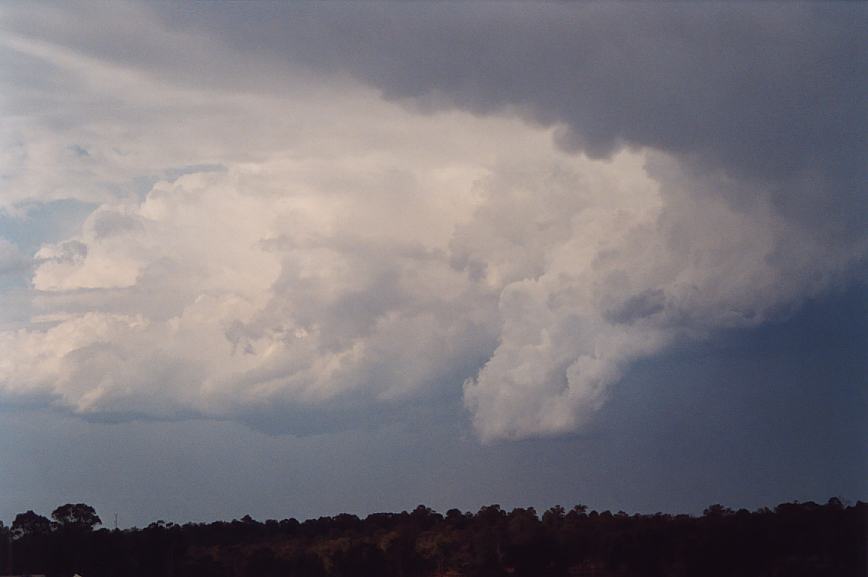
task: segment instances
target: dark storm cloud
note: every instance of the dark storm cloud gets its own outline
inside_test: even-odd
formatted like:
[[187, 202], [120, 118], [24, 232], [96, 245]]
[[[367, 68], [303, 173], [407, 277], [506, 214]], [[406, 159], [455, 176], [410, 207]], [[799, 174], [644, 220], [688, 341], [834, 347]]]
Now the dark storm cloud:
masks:
[[[166, 28], [155, 37], [134, 33], [144, 16], [139, 7], [112, 11], [83, 7], [93, 18], [59, 22], [63, 14], [49, 10], [14, 13], [5, 17], [20, 32], [57, 41], [108, 59], [145, 67], [201, 84], [249, 81], [251, 91], [267, 82], [293, 81], [273, 72], [264, 78], [261, 71], [275, 62], [334, 72], [347, 72], [380, 88], [387, 97], [418, 99], [424, 106], [456, 106], [484, 114], [505, 107], [518, 107], [542, 123], [565, 123], [571, 131], [561, 138], [566, 146], [580, 146], [591, 155], [606, 155], [622, 145], [648, 146], [690, 156], [711, 166], [772, 182], [810, 173], [835, 179], [840, 185], [856, 185], [864, 181], [868, 116], [863, 105], [868, 81], [864, 35], [868, 10], [859, 4], [676, 4], [647, 6], [628, 4], [533, 5], [529, 4], [395, 4], [329, 5], [265, 3], [208, 3], [154, 7]], [[219, 39], [236, 50], [202, 62], [207, 38]], [[96, 36], [90, 28], [91, 19], [105, 20], [112, 25]]]
[[[333, 402], [335, 395], [359, 388], [379, 399], [464, 380], [464, 401], [483, 437], [493, 439], [573, 431], [604, 403], [606, 387], [619, 380], [634, 361], [658, 354], [680, 338], [704, 338], [718, 329], [752, 327], [792, 313], [807, 300], [863, 271], [868, 247], [865, 194], [866, 119], [858, 97], [865, 92], [865, 50], [859, 40], [867, 12], [861, 5], [677, 5], [381, 4], [221, 4], [79, 6], [74, 18], [68, 5], [7, 10], [0, 25], [11, 31], [3, 53], [16, 79], [28, 58], [48, 63], [56, 80], [82, 95], [41, 108], [62, 111], [52, 124], [22, 114], [21, 134], [34, 134], [34, 152], [61, 145], [66, 170], [51, 172], [53, 156], [22, 166], [42, 178], [22, 179], [18, 197], [28, 199], [50, 187], [84, 200], [108, 172], [116, 184], [163, 174], [169, 179], [124, 208], [106, 205], [83, 224], [83, 237], [42, 249], [34, 287], [55, 294], [58, 308], [75, 288], [123, 290], [123, 335], [146, 329], [137, 322], [143, 285], [180, 286], [149, 320], [166, 319], [189, 309], [189, 328], [213, 337], [213, 346], [183, 349], [204, 368], [218, 365], [198, 355], [230, 344], [218, 371], [227, 413], [244, 394]], [[456, 168], [451, 160], [435, 173], [420, 173], [421, 158], [403, 156], [373, 181], [369, 167], [340, 171], [377, 148], [390, 152], [415, 148], [487, 160], [459, 183], [437, 180]], [[191, 313], [220, 303], [197, 296], [206, 279], [222, 291], [260, 295], [257, 313], [216, 323], [214, 313]], [[237, 226], [246, 240], [223, 251], [199, 251], [200, 238], [165, 243], [192, 228], [182, 217], [203, 227]], [[361, 340], [367, 356], [339, 378], [324, 369], [327, 355], [348, 352]], [[283, 214], [266, 226], [289, 190], [310, 191], [308, 219]], [[9, 110], [27, 110], [33, 94], [52, 94], [40, 83], [17, 82]], [[176, 329], [148, 323], [147, 347], [131, 336], [126, 344], [135, 354], [165, 345], [158, 331]], [[431, 227], [440, 228], [432, 254], [400, 252]], [[399, 208], [417, 208], [420, 223], [383, 234]], [[328, 143], [332, 156], [297, 173], [299, 153], [317, 153], [317, 143]], [[250, 267], [255, 291], [237, 270], [254, 256], [269, 266]], [[448, 192], [458, 208], [450, 221], [445, 204], [426, 204]], [[87, 365], [101, 377], [124, 367], [96, 361]], [[86, 318], [73, 317], [68, 335], [86, 335]], [[112, 312], [105, 291], [85, 308]], [[490, 154], [473, 147], [477, 136], [497, 144]], [[219, 218], [220, 210], [234, 214], [247, 202], [248, 218]], [[281, 361], [265, 360], [272, 344], [288, 354]], [[504, 138], [489, 120], [515, 123]], [[63, 122], [81, 126], [74, 138], [58, 131]], [[540, 141], [522, 149], [522, 131], [538, 135]], [[355, 138], [344, 140], [355, 122], [367, 123]], [[593, 177], [591, 167], [613, 171], [612, 179]], [[186, 178], [172, 176], [171, 166], [190, 167]], [[141, 379], [143, 391], [170, 379]], [[88, 151], [88, 158], [72, 158], [72, 144]], [[77, 260], [68, 255], [70, 245], [86, 248]], [[443, 109], [460, 109], [473, 114], [432, 114]], [[461, 125], [461, 134], [445, 130], [451, 121]], [[130, 134], [141, 138], [129, 157]], [[215, 228], [215, 241], [234, 237]], [[196, 402], [181, 392], [172, 402]], [[34, 348], [18, 343], [27, 359]], [[420, 131], [422, 119], [437, 129]]]
[[347, 72], [380, 88], [390, 98], [411, 99], [423, 107], [455, 106], [483, 114], [509, 106], [544, 124], [564, 124], [559, 143], [604, 157], [622, 146], [648, 146], [676, 154], [698, 172], [723, 170], [729, 177], [751, 181], [769, 192], [782, 213], [799, 221], [811, 221], [843, 242], [864, 229], [868, 115], [864, 106], [868, 75], [864, 34], [868, 12], [860, 5], [653, 5], [425, 5], [389, 4], [357, 6], [226, 5], [166, 10], [164, 18], [178, 26], [193, 25], [223, 37], [240, 49], [255, 51], [263, 58], [283, 59], [318, 69]]

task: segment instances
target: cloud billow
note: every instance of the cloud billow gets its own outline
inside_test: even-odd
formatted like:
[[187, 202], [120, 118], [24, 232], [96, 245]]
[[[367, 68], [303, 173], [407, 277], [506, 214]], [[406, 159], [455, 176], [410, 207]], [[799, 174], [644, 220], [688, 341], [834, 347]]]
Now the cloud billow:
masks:
[[[279, 403], [315, 410], [353, 395], [378, 403], [411, 402], [432, 389], [460, 390], [478, 433], [485, 440], [565, 433], [586, 424], [633, 362], [659, 353], [678, 340], [701, 339], [721, 329], [758, 326], [863, 273], [868, 242], [864, 187], [866, 118], [856, 96], [865, 92], [865, 51], [858, 42], [866, 11], [861, 6], [669, 6], [417, 6], [254, 6], [240, 15], [233, 6], [198, 7], [182, 15], [171, 7], [125, 7], [151, 23], [161, 40], [134, 38], [146, 48], [134, 54], [113, 54], [79, 22], [54, 46], [37, 19], [11, 14], [14, 50], [72, 78], [79, 99], [56, 104], [71, 128], [62, 134], [36, 116], [16, 115], [17, 144], [56, 162], [50, 171], [18, 154], [7, 208], [68, 195], [97, 205], [74, 238], [44, 245], [35, 256], [32, 300], [39, 313], [27, 328], [0, 332], [7, 358], [0, 363], [0, 387], [6, 396], [42, 393], [81, 413], [127, 412], [165, 416], [185, 412], [228, 417]], [[183, 164], [191, 173], [158, 181], [141, 195], [113, 193], [145, 175], [161, 174]], [[90, 105], [107, 99], [125, 103], [129, 114]], [[222, 72], [201, 54], [226, 54]], [[72, 143], [89, 155], [68, 155]]]

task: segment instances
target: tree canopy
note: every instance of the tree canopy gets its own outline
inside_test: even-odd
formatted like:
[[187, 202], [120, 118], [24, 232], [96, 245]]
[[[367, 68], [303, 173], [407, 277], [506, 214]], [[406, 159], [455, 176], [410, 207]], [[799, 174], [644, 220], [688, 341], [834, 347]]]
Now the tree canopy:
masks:
[[48, 533], [51, 528], [51, 522], [45, 517], [38, 514], [31, 510], [18, 514], [13, 521], [11, 528], [13, 537], [18, 538], [30, 535], [39, 535]]
[[539, 515], [532, 507], [506, 510], [497, 505], [486, 506], [474, 513], [451, 509], [443, 515], [423, 505], [410, 512], [372, 514], [363, 519], [349, 513], [300, 521], [294, 519], [257, 521], [248, 515], [230, 522], [176, 524], [159, 520], [142, 529], [92, 530], [100, 521], [93, 508], [83, 504], [67, 504], [53, 511], [54, 523], [30, 510], [15, 517], [10, 548], [0, 548], [0, 568], [15, 574], [44, 574], [50, 577], [67, 577], [75, 573], [92, 577], [447, 577], [769, 577], [865, 577], [868, 554], [868, 503], [846, 505], [834, 498], [826, 504], [792, 502], [751, 512], [712, 505], [700, 516], [659, 514], [647, 515], [591, 511], [581, 504], [568, 510], [557, 505]]
[[55, 528], [77, 530], [89, 531], [102, 523], [94, 508], [92, 506], [82, 503], [76, 504], [65, 504], [55, 509], [51, 514]]

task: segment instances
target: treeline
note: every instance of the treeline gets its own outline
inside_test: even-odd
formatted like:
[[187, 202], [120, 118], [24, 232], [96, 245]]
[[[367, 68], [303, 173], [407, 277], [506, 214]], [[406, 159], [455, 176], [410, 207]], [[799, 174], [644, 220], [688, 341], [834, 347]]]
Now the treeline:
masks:
[[49, 519], [30, 511], [18, 515], [9, 528], [0, 524], [3, 540], [0, 568], [12, 574], [44, 573], [50, 577], [71, 577], [75, 572], [86, 577], [502, 577], [617, 577], [626, 576], [649, 577], [750, 577], [866, 577], [868, 504], [860, 502], [849, 507], [832, 498], [827, 504], [789, 503], [770, 509], [733, 511], [718, 505], [710, 506], [701, 517], [662, 514], [646, 515], [589, 511], [582, 505], [568, 511], [556, 506], [539, 516], [533, 508], [518, 508], [508, 512], [493, 504], [473, 513], [450, 510], [444, 515], [421, 505], [412, 512], [371, 514], [365, 518], [344, 514], [299, 522], [294, 519], [259, 522], [248, 516], [229, 522], [175, 524], [158, 521], [145, 528], [121, 530], [96, 529], [101, 521], [92, 508], [84, 504], [72, 504], [57, 508]]

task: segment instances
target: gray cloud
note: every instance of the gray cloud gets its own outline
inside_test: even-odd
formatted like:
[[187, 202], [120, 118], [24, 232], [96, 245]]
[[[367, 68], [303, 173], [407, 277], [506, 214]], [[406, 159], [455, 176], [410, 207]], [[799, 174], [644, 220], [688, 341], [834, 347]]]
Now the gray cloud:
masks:
[[834, 228], [854, 231], [865, 223], [829, 195], [863, 203], [868, 120], [860, 96], [868, 89], [866, 53], [862, 36], [868, 12], [863, 5], [730, 5], [702, 3], [659, 6], [611, 5], [374, 5], [346, 7], [280, 6], [223, 6], [218, 9], [167, 10], [166, 20], [203, 31], [218, 29], [233, 47], [261, 60], [283, 60], [326, 71], [346, 71], [381, 88], [387, 97], [414, 99], [423, 106], [456, 106], [479, 113], [513, 108], [542, 123], [566, 125], [559, 142], [604, 157], [623, 146], [647, 146], [676, 154], [701, 170], [723, 170], [731, 177], [758, 181], [773, 194], [780, 209], [801, 218], [816, 219], [818, 208]]
[[[64, 197], [100, 204], [74, 237], [42, 247], [33, 280], [50, 326], [0, 336], [19, 361], [0, 374], [6, 393], [49, 392], [79, 412], [247, 414], [275, 404], [307, 408], [358, 396], [383, 403], [464, 382], [464, 400], [483, 439], [565, 433], [588, 422], [632, 364], [684, 339], [704, 338], [720, 329], [752, 327], [788, 313], [864, 268], [868, 239], [866, 116], [858, 96], [865, 93], [864, 6], [586, 5], [205, 5], [184, 6], [120, 5], [71, 18], [59, 6], [5, 10], [4, 74], [20, 81], [3, 108], [14, 121], [2, 151], [10, 160], [8, 207]], [[142, 195], [129, 192], [131, 181], [168, 174]], [[59, 100], [47, 84], [62, 80], [79, 97]], [[29, 78], [20, 62], [31, 62], [52, 80]]]
[[0, 238], [0, 275], [22, 271], [28, 267], [31, 260], [25, 257], [16, 245], [1, 237]]
[[[780, 180], [806, 171], [854, 177], [863, 173], [865, 113], [858, 96], [865, 91], [866, 52], [860, 39], [868, 11], [859, 4], [745, 5], [718, 4], [650, 6], [594, 4], [569, 5], [489, 4], [445, 5], [384, 3], [345, 7], [282, 4], [165, 6], [155, 8], [164, 25], [145, 35], [139, 33], [140, 21], [150, 18], [148, 7], [129, 5], [110, 10], [82, 8], [89, 17], [65, 20], [62, 27], [55, 25], [65, 14], [49, 8], [21, 11], [7, 10], [6, 20], [15, 31], [69, 45], [98, 57], [159, 72], [166, 78], [199, 85], [247, 85], [254, 91], [292, 83], [300, 65], [326, 72], [346, 71], [381, 88], [388, 97], [417, 99], [430, 106], [454, 105], [481, 113], [514, 106], [545, 123], [564, 123], [572, 130], [561, 141], [581, 146], [594, 155], [607, 154], [625, 144], [647, 146], [680, 154], [744, 175]], [[202, 59], [203, 50], [222, 45], [221, 59]], [[264, 77], [262, 71], [282, 64], [285, 73]], [[110, 24], [101, 34], [93, 35], [94, 26]]]
[[[384, 95], [430, 109], [457, 107], [482, 114], [511, 110], [544, 124], [561, 126], [557, 142], [595, 157], [609, 155], [624, 146], [646, 146], [672, 153], [696, 172], [723, 171], [728, 177], [754, 183], [729, 200], [742, 205], [760, 189], [772, 197], [778, 210], [841, 244], [864, 237], [868, 207], [865, 195], [868, 119], [860, 98], [868, 89], [868, 63], [861, 34], [868, 20], [868, 10], [860, 4], [751, 5], [681, 4], [663, 6], [609, 5], [401, 5], [389, 3], [346, 7], [278, 4], [159, 6], [153, 15], [146, 6], [127, 5], [56, 25], [63, 14], [48, 8], [7, 15], [13, 30], [69, 45], [95, 57], [140, 68], [183, 85], [243, 87], [247, 90], [275, 92], [296, 84], [305, 72], [351, 75], [382, 90]], [[135, 23], [155, 18], [163, 22], [150, 36], [137, 33]], [[207, 51], [219, 53], [220, 58], [203, 58]], [[104, 32], [93, 34], [96, 23]]]

